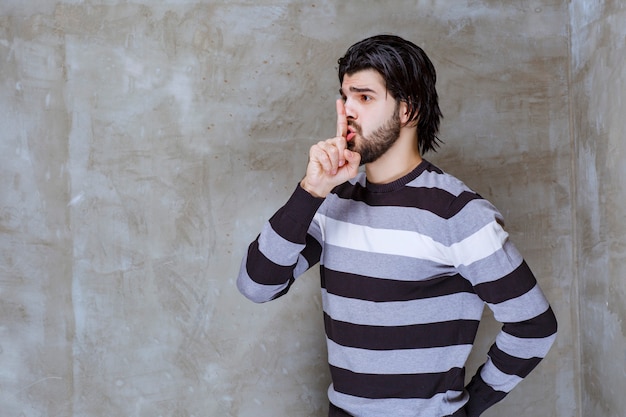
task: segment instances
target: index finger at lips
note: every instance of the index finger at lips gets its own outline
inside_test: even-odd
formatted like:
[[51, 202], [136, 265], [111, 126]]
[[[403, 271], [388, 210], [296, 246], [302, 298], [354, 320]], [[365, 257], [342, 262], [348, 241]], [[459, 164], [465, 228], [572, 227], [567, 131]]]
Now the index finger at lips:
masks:
[[348, 128], [346, 112], [344, 103], [342, 99], [337, 99], [336, 103], [337, 117], [337, 137], [341, 136], [345, 138], [347, 134], [347, 128]]

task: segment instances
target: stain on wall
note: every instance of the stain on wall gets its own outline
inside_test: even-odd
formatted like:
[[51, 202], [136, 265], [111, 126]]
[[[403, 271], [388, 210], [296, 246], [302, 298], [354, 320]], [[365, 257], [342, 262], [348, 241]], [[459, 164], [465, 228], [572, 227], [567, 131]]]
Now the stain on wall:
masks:
[[[623, 81], [622, 12], [616, 1], [596, 10], [582, 1], [495, 1], [441, 2], [418, 0], [389, 3], [373, 1], [321, 1], [101, 2], [6, 0], [0, 6], [0, 110], [5, 117], [0, 137], [0, 304], [0, 402], [6, 415], [129, 416], [326, 416], [328, 378], [317, 273], [311, 271], [282, 299], [259, 307], [239, 295], [233, 283], [242, 254], [268, 217], [285, 201], [304, 172], [309, 145], [334, 133], [334, 100], [337, 95], [336, 61], [354, 41], [382, 32], [394, 32], [421, 44], [437, 65], [443, 120], [441, 137], [446, 144], [431, 160], [463, 180], [502, 209], [511, 235], [537, 275], [558, 316], [561, 332], [549, 357], [503, 402], [484, 415], [538, 416], [607, 415], [623, 406], [621, 397], [607, 388], [619, 386], [619, 371], [602, 360], [604, 355], [624, 362], [616, 337], [624, 334], [619, 262], [623, 254], [623, 169], [618, 162], [624, 150], [618, 113]], [[470, 364], [470, 372], [482, 361], [498, 326], [487, 312]], [[579, 346], [577, 276], [582, 300], [593, 300], [580, 310], [583, 335]], [[586, 378], [581, 401], [592, 414], [581, 413], [578, 365]], [[604, 82], [616, 83], [615, 88], [593, 95]], [[601, 336], [603, 349], [593, 343]]]

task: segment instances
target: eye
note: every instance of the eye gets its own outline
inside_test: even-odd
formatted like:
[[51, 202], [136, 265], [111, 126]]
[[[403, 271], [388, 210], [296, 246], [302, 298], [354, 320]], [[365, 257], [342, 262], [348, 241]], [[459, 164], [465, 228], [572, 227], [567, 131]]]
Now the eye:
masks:
[[372, 97], [368, 95], [361, 95], [361, 101], [366, 102], [371, 101], [372, 99]]

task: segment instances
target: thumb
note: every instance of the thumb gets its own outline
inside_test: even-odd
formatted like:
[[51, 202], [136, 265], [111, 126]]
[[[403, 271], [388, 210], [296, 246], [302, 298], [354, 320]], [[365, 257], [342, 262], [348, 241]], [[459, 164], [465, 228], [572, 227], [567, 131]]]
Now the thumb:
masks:
[[344, 157], [348, 162], [349, 164], [353, 165], [357, 165], [357, 167], [361, 160], [361, 156], [359, 153], [351, 151], [345, 148], [344, 153]]
[[358, 173], [359, 165], [360, 167], [361, 156], [359, 153], [355, 152], [345, 149], [344, 152], [344, 157], [347, 163], [346, 167], [350, 177], [351, 178], [355, 177]]

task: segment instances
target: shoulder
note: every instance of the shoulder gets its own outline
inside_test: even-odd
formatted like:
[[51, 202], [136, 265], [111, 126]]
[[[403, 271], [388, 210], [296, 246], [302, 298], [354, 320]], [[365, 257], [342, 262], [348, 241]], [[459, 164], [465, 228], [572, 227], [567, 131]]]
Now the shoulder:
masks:
[[459, 179], [436, 166], [428, 161], [424, 161], [425, 165], [422, 173], [407, 185], [408, 187], [426, 188], [439, 190], [449, 195], [449, 199], [453, 199], [465, 193], [472, 193], [478, 195]]
[[451, 241], [456, 242], [474, 234], [481, 230], [485, 232], [490, 231], [499, 235], [504, 233], [504, 221], [503, 217], [496, 207], [490, 202], [457, 178], [435, 167], [434, 169], [425, 171], [425, 175], [421, 178], [422, 186], [431, 187], [446, 193], [445, 204], [442, 204], [442, 216], [446, 219]]
[[423, 172], [406, 186], [408, 192], [415, 195], [420, 202], [421, 206], [435, 214], [439, 217], [446, 219], [458, 218], [457, 216], [462, 212], [468, 214], [467, 209], [483, 206], [484, 200], [482, 196], [469, 187], [462, 181], [456, 177], [446, 172], [429, 162], [425, 161], [425, 165]]

